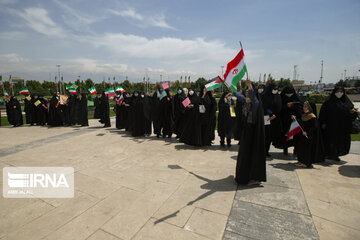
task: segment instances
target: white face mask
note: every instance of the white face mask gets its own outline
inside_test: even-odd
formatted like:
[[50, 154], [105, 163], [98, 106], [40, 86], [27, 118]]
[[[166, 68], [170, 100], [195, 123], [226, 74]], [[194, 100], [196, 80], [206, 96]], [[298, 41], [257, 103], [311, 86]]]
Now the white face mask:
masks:
[[191, 89], [189, 92], [190, 95], [193, 95], [194, 93], [193, 89], [192, 91]]
[[342, 92], [336, 92], [335, 95], [337, 98], [341, 98], [342, 97], [344, 93]]
[[277, 89], [273, 89], [272, 92], [272, 94], [277, 94], [278, 92], [278, 90]]
[[141, 98], [144, 98], [144, 95], [141, 95]]
[[293, 96], [293, 93], [287, 93], [285, 94], [288, 98], [289, 97]]
[[260, 93], [260, 94], [265, 90], [261, 88], [259, 90], [258, 88], [258, 93]]

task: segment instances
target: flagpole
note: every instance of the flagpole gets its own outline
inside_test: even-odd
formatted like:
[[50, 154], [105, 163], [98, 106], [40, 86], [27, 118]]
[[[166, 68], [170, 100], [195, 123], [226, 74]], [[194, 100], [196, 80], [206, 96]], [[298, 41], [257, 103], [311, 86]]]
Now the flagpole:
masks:
[[[246, 70], [246, 75], [248, 80], [249, 79], [248, 74], [248, 70]], [[243, 49], [243, 48], [241, 41], [239, 41], [241, 49]], [[243, 50], [243, 51], [244, 51], [245, 50]]]

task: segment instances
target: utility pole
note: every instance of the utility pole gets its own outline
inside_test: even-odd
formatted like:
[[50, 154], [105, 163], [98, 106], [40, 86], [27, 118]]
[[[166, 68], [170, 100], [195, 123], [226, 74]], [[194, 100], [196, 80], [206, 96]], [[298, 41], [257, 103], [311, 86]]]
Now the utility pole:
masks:
[[321, 62], [321, 74], [319, 83], [321, 84], [323, 79], [323, 59]]
[[347, 70], [345, 68], [344, 73], [344, 82], [346, 79], [346, 72]]
[[297, 74], [297, 69], [298, 65], [294, 65], [293, 79], [293, 81], [296, 80]]

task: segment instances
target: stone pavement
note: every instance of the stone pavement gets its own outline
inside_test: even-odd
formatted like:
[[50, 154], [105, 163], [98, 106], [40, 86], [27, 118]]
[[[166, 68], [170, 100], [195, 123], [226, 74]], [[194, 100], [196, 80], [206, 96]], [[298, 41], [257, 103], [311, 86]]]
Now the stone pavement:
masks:
[[292, 154], [285, 158], [279, 151], [272, 149], [273, 159], [267, 162], [268, 182], [257, 188], [237, 187], [234, 182], [234, 176], [238, 145], [223, 149], [219, 147], [218, 142], [212, 147], [198, 148], [185, 145], [174, 139], [158, 139], [153, 136], [145, 138], [134, 138], [115, 128], [103, 128], [94, 120], [90, 120], [90, 127], [86, 128], [70, 127], [66, 128], [28, 127], [0, 127], [1, 144], [0, 149], [0, 167], [13, 166], [67, 166], [75, 168], [75, 196], [71, 199], [10, 199], [0, 198], [0, 239], [201, 239], [319, 239], [360, 239], [360, 229], [358, 225], [360, 218], [360, 203], [359, 190], [360, 184], [359, 155], [349, 154], [339, 163], [328, 162], [321, 165], [315, 165], [313, 169], [295, 169], [290, 162], [294, 162]]

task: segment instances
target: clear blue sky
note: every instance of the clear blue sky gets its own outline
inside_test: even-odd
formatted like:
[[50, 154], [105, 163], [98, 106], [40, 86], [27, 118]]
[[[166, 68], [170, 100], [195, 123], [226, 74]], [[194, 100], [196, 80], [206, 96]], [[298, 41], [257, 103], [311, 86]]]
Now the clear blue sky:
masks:
[[132, 81], [140, 81], [146, 73], [152, 81], [158, 81], [161, 74], [164, 80], [175, 80], [182, 76], [191, 76], [191, 80], [195, 80], [199, 77], [211, 78], [221, 74], [221, 66], [225, 66], [239, 51], [239, 39], [243, 43], [248, 71], [252, 80], [258, 81], [260, 74], [269, 73], [276, 78], [293, 76], [293, 66], [298, 65], [299, 79], [309, 82], [319, 80], [321, 60], [324, 60], [324, 82], [337, 82], [346, 69], [346, 76], [360, 76], [360, 0], [354, 0], [270, 0], [199, 1], [189, 0], [147, 0], [122, 1], [118, 0], [52, 0], [44, 1], [0, 0], [0, 74], [7, 80], [9, 74], [27, 79], [48, 80], [53, 79], [58, 70], [56, 65], [61, 64], [61, 71], [66, 81], [74, 80], [79, 76], [84, 79], [89, 77], [98, 82], [105, 78], [116, 76], [116, 81], [123, 81], [126, 75]]

